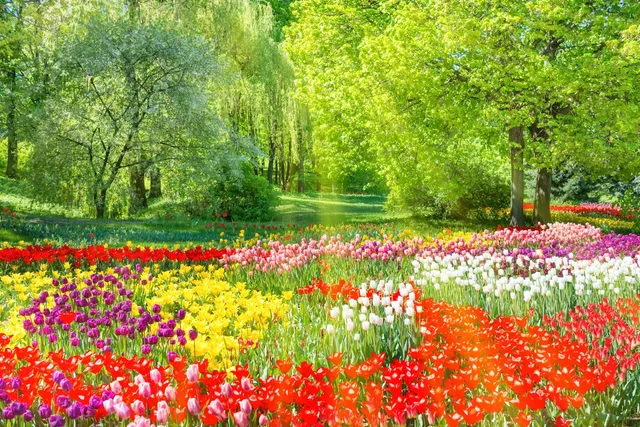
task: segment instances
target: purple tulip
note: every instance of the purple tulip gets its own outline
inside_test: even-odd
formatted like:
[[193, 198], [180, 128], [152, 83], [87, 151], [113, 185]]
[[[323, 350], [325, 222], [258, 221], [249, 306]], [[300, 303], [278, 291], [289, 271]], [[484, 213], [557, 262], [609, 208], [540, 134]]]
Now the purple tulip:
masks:
[[12, 377], [9, 381], [9, 386], [13, 389], [15, 390], [20, 388], [22, 384], [20, 379], [17, 377]]
[[47, 419], [52, 415], [52, 411], [51, 407], [45, 404], [42, 404], [38, 409], [38, 414], [39, 414], [41, 418]]
[[58, 384], [65, 378], [64, 374], [60, 371], [57, 371], [57, 370], [53, 372], [52, 377], [53, 378], [55, 383]]
[[64, 427], [65, 422], [62, 416], [57, 414], [55, 414], [49, 418], [49, 423], [50, 427]]
[[101, 406], [102, 408], [102, 400], [99, 396], [93, 395], [89, 400], [89, 404], [92, 408], [97, 409], [99, 409]]
[[72, 389], [72, 385], [71, 383], [68, 379], [64, 378], [60, 381], [60, 387], [61, 387], [63, 391], [68, 392]]
[[62, 395], [59, 395], [56, 399], [56, 405], [61, 408], [64, 409], [68, 408], [71, 404], [71, 403], [70, 399], [66, 396]]
[[12, 419], [16, 416], [10, 407], [5, 407], [2, 412], [3, 417], [8, 420]]
[[28, 409], [27, 405], [25, 403], [21, 402], [13, 402], [10, 406], [10, 408], [14, 415], [19, 416], [23, 415]]
[[70, 407], [67, 408], [67, 415], [72, 419], [76, 419], [81, 417], [82, 415], [83, 406], [79, 401], [78, 403], [77, 401], [72, 403]]

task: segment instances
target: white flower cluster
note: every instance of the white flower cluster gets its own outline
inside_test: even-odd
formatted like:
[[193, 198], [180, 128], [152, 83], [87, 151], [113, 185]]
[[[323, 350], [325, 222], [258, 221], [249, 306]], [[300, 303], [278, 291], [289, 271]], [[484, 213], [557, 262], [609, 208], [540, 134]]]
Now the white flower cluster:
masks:
[[[416, 295], [410, 283], [400, 283], [396, 286], [392, 281], [377, 281], [373, 280], [368, 283], [363, 283], [360, 288], [360, 297], [356, 299], [350, 299], [346, 305], [333, 307], [330, 311], [330, 317], [337, 320], [341, 318], [345, 329], [349, 332], [360, 331], [354, 333], [353, 337], [357, 342], [361, 337], [360, 332], [367, 332], [374, 326], [380, 327], [386, 324], [393, 324], [397, 321], [401, 321], [406, 326], [414, 324], [413, 317], [422, 310], [422, 306], [415, 306]], [[335, 333], [336, 329], [333, 324], [329, 324], [325, 328], [329, 334]]]
[[468, 287], [499, 298], [505, 294], [514, 300], [521, 298], [528, 303], [535, 295], [546, 296], [572, 288], [576, 295], [617, 295], [623, 290], [638, 290], [640, 283], [640, 267], [638, 257], [605, 257], [601, 259], [576, 260], [571, 257], [537, 257], [533, 258], [523, 255], [511, 256], [503, 254], [485, 254], [475, 256], [454, 254], [441, 257], [432, 257], [418, 258], [413, 261], [414, 273], [413, 279], [417, 286], [430, 287], [438, 291], [444, 286], [453, 286]]

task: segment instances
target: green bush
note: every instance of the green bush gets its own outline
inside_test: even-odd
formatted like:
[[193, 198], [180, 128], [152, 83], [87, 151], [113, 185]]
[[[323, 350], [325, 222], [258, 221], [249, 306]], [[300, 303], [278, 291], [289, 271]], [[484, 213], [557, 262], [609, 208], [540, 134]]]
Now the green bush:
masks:
[[198, 197], [189, 198], [183, 205], [186, 213], [194, 216], [205, 217], [214, 217], [223, 215], [226, 220], [257, 221], [269, 221], [275, 217], [275, 208], [278, 202], [278, 197], [273, 187], [263, 177], [255, 175], [249, 166], [243, 169], [241, 177], [232, 177], [213, 182], [201, 191]]
[[400, 207], [420, 216], [440, 218], [453, 218], [460, 219], [472, 217], [479, 218], [484, 218], [508, 206], [510, 194], [509, 183], [502, 171], [487, 169], [482, 163], [468, 165], [463, 173], [453, 174], [446, 178], [447, 182], [437, 186], [419, 174], [400, 182], [397, 186], [392, 187], [388, 202], [391, 206]]

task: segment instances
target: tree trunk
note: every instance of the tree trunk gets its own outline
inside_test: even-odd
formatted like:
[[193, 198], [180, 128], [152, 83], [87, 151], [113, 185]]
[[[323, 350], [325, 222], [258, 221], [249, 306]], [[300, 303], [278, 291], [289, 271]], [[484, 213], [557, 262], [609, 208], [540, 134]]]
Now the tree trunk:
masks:
[[509, 139], [511, 146], [510, 154], [511, 162], [511, 202], [510, 225], [515, 226], [525, 226], [523, 203], [524, 203], [524, 134], [522, 126], [509, 128]]
[[286, 192], [287, 190], [287, 185], [285, 169], [285, 163], [283, 159], [280, 159], [280, 163], [279, 167], [280, 173], [280, 181], [281, 189]]
[[535, 201], [533, 217], [534, 224], [540, 223], [545, 224], [551, 222], [551, 213], [550, 208], [551, 196], [552, 174], [551, 169], [546, 168], [538, 169], [536, 184]]
[[159, 168], [155, 165], [153, 165], [150, 170], [149, 176], [150, 178], [150, 183], [149, 198], [158, 198], [162, 197], [161, 174]]
[[99, 191], [96, 189], [94, 192], [94, 202], [96, 210], [96, 219], [103, 219], [105, 211], [106, 203], [107, 189], [103, 188]]
[[130, 197], [129, 214], [134, 214], [142, 208], [146, 208], [148, 205], [146, 196], [146, 192], [144, 174], [144, 169], [142, 165], [137, 165], [129, 167], [130, 179]]
[[312, 164], [312, 173], [314, 174], [316, 181], [316, 190], [317, 192], [321, 192], [321, 186], [320, 175], [318, 171], [316, 156], [312, 156], [312, 160], [311, 158]]
[[129, 19], [132, 23], [137, 21], [139, 17], [139, 0], [129, 0], [128, 5], [128, 9]]
[[304, 169], [304, 160], [300, 158], [300, 161], [298, 169], [298, 192], [303, 193], [305, 190]]
[[275, 177], [273, 182], [275, 185], [279, 185], [279, 178], [278, 167], [278, 163], [274, 158], [273, 165], [274, 173], [274, 177]]
[[[270, 184], [274, 184], [274, 167], [276, 167], [275, 163], [276, 159], [276, 146], [275, 144], [271, 139], [269, 147], [269, 157], [268, 162], [267, 177]], [[276, 180], [277, 178], [277, 171], [276, 173]]]
[[15, 95], [16, 71], [14, 67], [8, 74], [9, 80], [10, 91], [8, 103], [7, 120], [7, 159], [6, 176], [9, 178], [17, 178], [18, 156], [18, 143], [17, 134], [16, 111], [16, 100]]

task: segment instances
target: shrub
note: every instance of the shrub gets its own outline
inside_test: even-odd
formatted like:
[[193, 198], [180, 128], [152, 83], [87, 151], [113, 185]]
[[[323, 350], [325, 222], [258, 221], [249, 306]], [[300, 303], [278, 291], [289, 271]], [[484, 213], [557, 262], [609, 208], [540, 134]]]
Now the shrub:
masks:
[[216, 215], [226, 213], [226, 219], [233, 220], [256, 221], [267, 221], [273, 219], [278, 201], [278, 197], [273, 187], [263, 177], [255, 175], [248, 164], [239, 176], [232, 174], [228, 174], [222, 179], [212, 181], [200, 189], [199, 194], [192, 194], [183, 204], [185, 212], [191, 215], [203, 217], [211, 217]]

